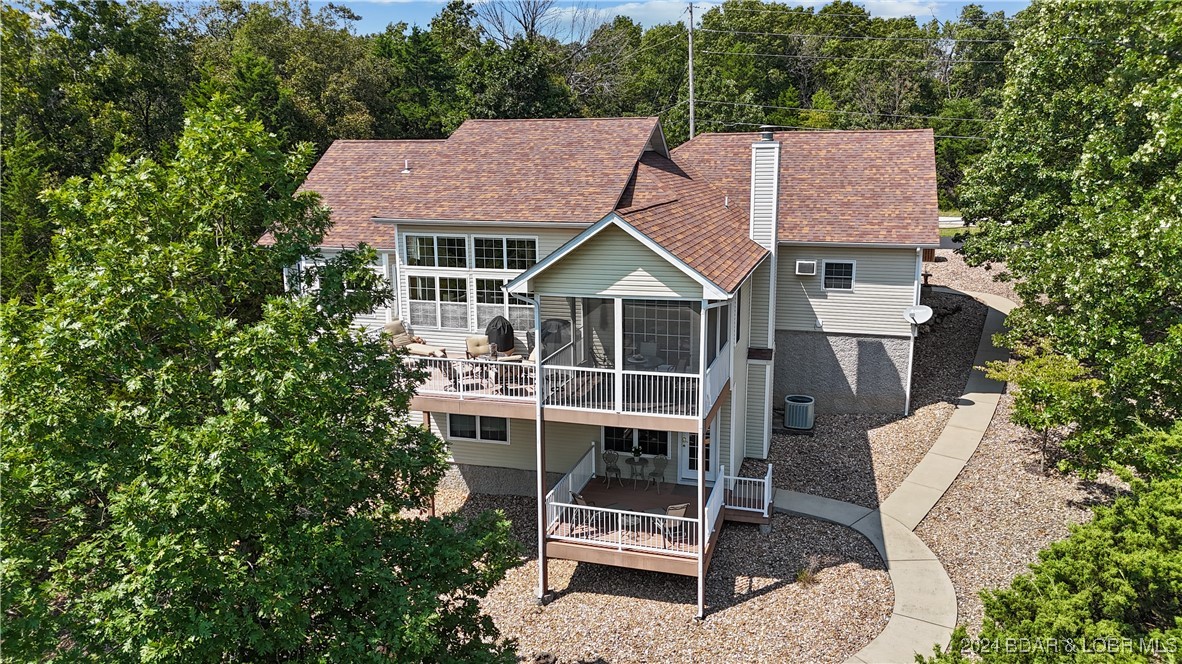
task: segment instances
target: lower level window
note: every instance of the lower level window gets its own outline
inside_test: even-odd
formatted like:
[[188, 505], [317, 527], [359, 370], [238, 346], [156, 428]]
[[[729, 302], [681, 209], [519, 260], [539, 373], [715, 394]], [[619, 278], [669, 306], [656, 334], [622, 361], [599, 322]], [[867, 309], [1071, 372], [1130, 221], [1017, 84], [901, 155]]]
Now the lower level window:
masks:
[[449, 414], [448, 419], [448, 439], [459, 439], [508, 444], [508, 418], [454, 414]]
[[669, 455], [669, 432], [662, 431], [614, 427], [604, 427], [604, 449], [616, 451], [622, 454], [631, 454], [634, 446], [639, 446], [643, 455]]
[[824, 261], [823, 289], [828, 290], [853, 290], [855, 273], [855, 262]]

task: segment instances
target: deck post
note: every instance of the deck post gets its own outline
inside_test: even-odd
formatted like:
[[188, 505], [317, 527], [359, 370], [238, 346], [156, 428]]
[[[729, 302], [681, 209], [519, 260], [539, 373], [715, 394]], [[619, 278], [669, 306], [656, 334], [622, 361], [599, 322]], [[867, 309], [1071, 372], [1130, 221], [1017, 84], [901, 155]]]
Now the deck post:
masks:
[[705, 620], [705, 558], [707, 549], [706, 532], [705, 476], [706, 472], [705, 441], [705, 381], [707, 354], [708, 326], [708, 300], [704, 299], [701, 302], [699, 345], [698, 415], [697, 452], [697, 500], [698, 509], [697, 530], [698, 528], [697, 620]]
[[543, 368], [540, 310], [540, 299], [536, 296], [530, 299], [534, 306], [535, 347], [539, 350], [535, 356], [535, 413], [536, 431], [537, 509], [538, 565], [539, 569], [538, 604], [545, 604], [549, 596], [546, 548], [547, 523], [548, 519], [546, 500], [547, 485], [544, 414], [543, 402], [546, 394], [544, 389], [545, 379]]

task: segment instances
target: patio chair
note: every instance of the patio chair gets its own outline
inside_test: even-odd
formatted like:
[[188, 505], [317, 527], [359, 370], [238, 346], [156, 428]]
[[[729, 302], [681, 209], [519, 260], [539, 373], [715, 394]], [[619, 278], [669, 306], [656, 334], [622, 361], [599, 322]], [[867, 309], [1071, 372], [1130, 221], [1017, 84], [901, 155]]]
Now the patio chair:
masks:
[[[686, 522], [678, 520], [666, 519], [656, 521], [657, 529], [661, 532], [663, 540], [663, 547], [668, 548], [670, 542], [684, 542], [686, 532], [685, 528]], [[672, 517], [684, 517], [688, 509], [689, 503], [683, 503], [668, 506], [665, 511], [665, 516]]]
[[623, 486], [621, 475], [621, 470], [618, 464], [619, 458], [619, 454], [612, 450], [608, 450], [603, 453], [603, 459], [605, 463], [604, 473], [605, 477], [605, 484], [610, 485], [611, 477], [614, 475], [621, 486]]
[[472, 389], [482, 390], [487, 388], [486, 382], [487, 374], [482, 368], [467, 364], [456, 367], [457, 363], [448, 361], [441, 369], [450, 384], [446, 389], [451, 391], [462, 392]]
[[491, 344], [487, 335], [473, 335], [467, 337], [465, 341], [466, 347], [466, 358], [471, 359], [486, 357], [495, 356], [496, 352], [495, 345]]
[[[596, 530], [597, 512], [593, 510], [582, 511], [582, 510], [575, 511], [575, 517], [569, 521], [572, 528], [586, 528], [590, 530]], [[595, 507], [596, 503], [585, 498], [582, 494], [573, 492], [571, 494], [574, 504], [581, 507]]]
[[390, 335], [390, 345], [395, 348], [405, 348], [411, 356], [446, 358], [446, 349], [442, 347], [427, 345], [423, 339], [412, 335], [402, 320], [396, 318], [383, 326], [383, 331]]
[[658, 455], [652, 458], [654, 469], [646, 474], [647, 479], [645, 490], [646, 492], [652, 483], [656, 482], [657, 493], [659, 496], [661, 485], [664, 480], [664, 474], [670, 458], [665, 455]]

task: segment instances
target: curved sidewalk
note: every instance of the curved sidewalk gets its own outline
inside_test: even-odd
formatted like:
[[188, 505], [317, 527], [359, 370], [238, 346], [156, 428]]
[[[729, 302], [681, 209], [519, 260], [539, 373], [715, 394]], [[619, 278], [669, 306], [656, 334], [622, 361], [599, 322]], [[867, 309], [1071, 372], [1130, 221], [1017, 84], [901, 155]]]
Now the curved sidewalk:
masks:
[[[847, 662], [878, 664], [913, 662], [917, 653], [928, 655], [933, 644], [947, 645], [956, 624], [957, 604], [953, 584], [936, 556], [912, 531], [945, 493], [977, 448], [995, 412], [1004, 384], [985, 377], [984, 373], [973, 368], [956, 410], [933, 446], [900, 486], [876, 509], [798, 492], [777, 489], [774, 502], [777, 511], [825, 520], [855, 529], [873, 543], [886, 565], [894, 590], [894, 608], [886, 629]], [[995, 295], [936, 287], [936, 291], [963, 294], [977, 299], [989, 307], [973, 366], [981, 366], [990, 360], [1006, 360], [1009, 351], [993, 346], [991, 337], [1002, 330], [1007, 315], [1015, 303]]]

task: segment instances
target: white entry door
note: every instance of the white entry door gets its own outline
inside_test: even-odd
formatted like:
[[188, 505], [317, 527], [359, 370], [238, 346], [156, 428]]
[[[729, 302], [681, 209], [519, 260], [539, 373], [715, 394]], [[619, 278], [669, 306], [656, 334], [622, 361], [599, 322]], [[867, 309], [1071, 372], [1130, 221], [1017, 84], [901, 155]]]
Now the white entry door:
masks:
[[707, 481], [713, 481], [717, 464], [717, 453], [713, 448], [718, 437], [717, 432], [718, 419], [716, 418], [707, 430], [705, 444], [700, 447], [697, 443], [698, 434], [682, 432], [678, 434], [679, 442], [679, 453], [678, 457], [679, 477], [683, 480], [697, 482], [699, 448], [705, 461], [705, 477]]

